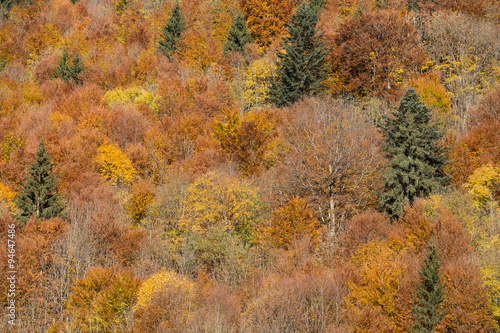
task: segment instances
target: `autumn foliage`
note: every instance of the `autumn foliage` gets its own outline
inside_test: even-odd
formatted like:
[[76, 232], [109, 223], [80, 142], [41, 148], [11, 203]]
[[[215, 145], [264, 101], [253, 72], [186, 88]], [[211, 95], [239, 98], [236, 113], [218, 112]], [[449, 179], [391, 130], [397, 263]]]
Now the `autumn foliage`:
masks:
[[[500, 152], [500, 49], [498, 41], [500, 7], [493, 1], [356, 0], [180, 1], [124, 0], [11, 0], [0, 3], [0, 245], [0, 302], [3, 316], [11, 299], [6, 272], [16, 270], [16, 328], [18, 332], [334, 332], [409, 332], [415, 325], [414, 307], [427, 248], [433, 243], [442, 262], [437, 272], [444, 290], [443, 317], [434, 327], [436, 332], [498, 332], [500, 325]], [[396, 221], [376, 209], [385, 184], [382, 174], [390, 165], [380, 130], [405, 91], [411, 88], [427, 108], [429, 125], [445, 135], [436, 145], [446, 150], [443, 173], [453, 178], [446, 186], [437, 185], [403, 205]], [[15, 218], [24, 212], [20, 198], [30, 196], [25, 183], [37, 184], [30, 172], [40, 142], [44, 142], [46, 159], [51, 161], [51, 193], [56, 193], [65, 207], [55, 215], [28, 213], [22, 224]], [[292, 93], [295, 97], [286, 103], [273, 103], [273, 88], [283, 77], [297, 92], [280, 85], [280, 94]], [[308, 92], [302, 89], [301, 75], [316, 76]], [[1, 320], [0, 333], [13, 331], [9, 322]], [[318, 39], [303, 39], [295, 28]]]

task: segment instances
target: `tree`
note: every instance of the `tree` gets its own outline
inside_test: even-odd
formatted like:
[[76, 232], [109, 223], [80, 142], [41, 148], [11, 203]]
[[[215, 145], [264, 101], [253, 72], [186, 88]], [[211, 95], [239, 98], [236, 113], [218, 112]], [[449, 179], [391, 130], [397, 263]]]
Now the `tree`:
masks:
[[224, 53], [229, 53], [230, 51], [243, 52], [246, 44], [251, 43], [253, 39], [248, 30], [247, 24], [245, 20], [241, 11], [238, 11], [232, 20], [231, 27], [224, 45]]
[[52, 170], [51, 158], [47, 153], [45, 146], [43, 139], [39, 145], [37, 150], [35, 163], [33, 162], [28, 172], [30, 176], [27, 178], [19, 192], [15, 202], [21, 213], [16, 216], [22, 226], [24, 225], [30, 217], [34, 215], [39, 218], [48, 219], [61, 216], [65, 206], [60, 195], [55, 192], [56, 182]]
[[182, 34], [186, 28], [186, 22], [180, 9], [179, 3], [177, 1], [173, 8], [171, 16], [167, 22], [163, 27], [161, 31], [162, 37], [159, 42], [158, 45], [159, 50], [165, 54], [172, 61], [172, 53], [176, 51], [179, 44], [179, 40]]
[[400, 91], [398, 87], [409, 77], [425, 63], [425, 51], [419, 38], [418, 30], [409, 22], [400, 16], [397, 11], [379, 10], [375, 12], [364, 11], [357, 15], [352, 15], [340, 24], [335, 35], [328, 46], [332, 49], [328, 62], [331, 63], [331, 77], [328, 81], [332, 93], [350, 93], [361, 96], [395, 97]]
[[440, 309], [440, 306], [444, 300], [443, 284], [440, 280], [439, 270], [441, 263], [439, 256], [434, 245], [430, 245], [427, 256], [424, 260], [424, 264], [419, 273], [422, 282], [417, 283], [418, 288], [416, 297], [414, 299], [416, 303], [413, 306], [413, 316], [415, 321], [412, 330], [413, 333], [432, 333], [435, 325], [442, 321], [444, 317], [444, 310]]
[[266, 1], [256, 0], [241, 0], [241, 6], [247, 19], [248, 28], [256, 43], [261, 51], [265, 50], [272, 44], [274, 40], [284, 35], [285, 31], [285, 27], [293, 8], [295, 0], [270, 0]]
[[426, 197], [439, 185], [448, 181], [448, 176], [444, 173], [443, 169], [447, 162], [445, 154], [446, 150], [436, 142], [443, 136], [437, 124], [430, 124], [431, 112], [421, 101], [414, 88], [409, 88], [402, 99], [398, 108], [392, 113], [392, 117], [385, 117], [385, 123], [380, 126], [385, 145], [383, 149], [390, 161], [388, 170], [384, 174], [385, 180], [385, 189], [379, 200], [379, 207], [386, 212], [392, 218], [398, 218], [403, 212], [403, 207], [406, 202], [412, 204], [417, 197]]
[[318, 11], [313, 9], [308, 3], [304, 2], [297, 10], [296, 14], [291, 18], [291, 22], [288, 26], [288, 37], [283, 38], [282, 46], [284, 50], [278, 53], [277, 70], [276, 72], [278, 77], [277, 81], [272, 82], [270, 86], [270, 101], [279, 107], [291, 104], [305, 95], [316, 94], [320, 92], [324, 89], [322, 82], [327, 78], [327, 67], [325, 64], [325, 59], [328, 53], [323, 42], [319, 41], [324, 34], [319, 34], [315, 27], [318, 21]]
[[72, 79], [75, 83], [79, 84], [81, 81], [78, 76], [83, 70], [83, 66], [80, 58], [78, 52], [75, 56], [71, 62], [70, 60], [68, 50], [64, 47], [62, 57], [58, 61], [58, 66], [54, 69], [55, 77], [60, 78], [66, 82]]

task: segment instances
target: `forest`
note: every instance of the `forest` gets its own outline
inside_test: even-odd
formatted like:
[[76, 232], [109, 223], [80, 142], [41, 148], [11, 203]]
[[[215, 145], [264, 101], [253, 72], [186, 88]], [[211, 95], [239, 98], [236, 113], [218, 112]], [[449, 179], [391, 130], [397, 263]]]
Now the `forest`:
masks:
[[500, 332], [500, 0], [0, 0], [0, 300], [1, 310], [0, 332], [138, 332], [288, 333], [297, 332], [384, 332], [441, 333]]

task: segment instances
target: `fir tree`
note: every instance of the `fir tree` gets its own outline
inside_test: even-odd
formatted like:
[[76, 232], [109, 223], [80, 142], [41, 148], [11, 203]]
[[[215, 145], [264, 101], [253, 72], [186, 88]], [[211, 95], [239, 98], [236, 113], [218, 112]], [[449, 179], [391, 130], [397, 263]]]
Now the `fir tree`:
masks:
[[16, 216], [22, 226], [25, 224], [31, 216], [35, 215], [36, 217], [48, 219], [60, 216], [65, 207], [60, 195], [55, 192], [56, 182], [52, 170], [51, 158], [47, 153], [43, 140], [42, 140], [37, 148], [36, 159], [28, 170], [29, 174], [18, 194], [15, 203], [21, 213]]
[[319, 18], [319, 15], [322, 9], [325, 5], [326, 4], [326, 0], [310, 0], [309, 5], [310, 3], [310, 6]]
[[186, 28], [186, 22], [180, 10], [179, 2], [174, 5], [171, 16], [167, 22], [163, 27], [161, 31], [162, 37], [159, 42], [158, 49], [162, 52], [172, 61], [172, 53], [176, 51], [179, 44], [179, 41], [183, 32]]
[[441, 262], [437, 253], [434, 245], [431, 245], [427, 256], [419, 273], [421, 281], [417, 283], [418, 288], [416, 297], [414, 298], [413, 311], [414, 322], [412, 330], [412, 333], [431, 333], [436, 325], [444, 318], [444, 310], [440, 308], [444, 298], [443, 285], [440, 279], [439, 270]]
[[247, 24], [241, 11], [238, 11], [234, 17], [232, 21], [230, 30], [225, 43], [223, 49], [226, 54], [230, 52], [230, 51], [243, 52], [245, 47], [248, 43], [252, 42], [253, 38], [248, 31]]
[[276, 64], [277, 70], [277, 80], [271, 83], [270, 88], [270, 102], [280, 107], [288, 105], [296, 101], [305, 95], [316, 94], [320, 92], [324, 89], [322, 82], [327, 78], [327, 67], [325, 63], [325, 58], [328, 53], [323, 42], [321, 42], [322, 33], [319, 34], [315, 27], [317, 23], [319, 14], [318, 10], [311, 8], [310, 4], [304, 1], [297, 10], [296, 14], [292, 16], [291, 23], [287, 25], [288, 31], [288, 37], [283, 38], [282, 47], [284, 50], [278, 53], [278, 60]]
[[392, 113], [392, 117], [387, 117], [381, 127], [385, 145], [384, 150], [389, 161], [389, 167], [385, 174], [385, 191], [380, 195], [379, 207], [392, 218], [397, 219], [403, 212], [403, 207], [406, 202], [412, 204], [416, 198], [427, 196], [440, 185], [449, 180], [442, 169], [447, 163], [445, 154], [446, 150], [437, 143], [443, 135], [436, 124], [430, 124], [431, 118], [431, 111], [420, 100], [414, 89], [410, 87], [402, 99], [396, 111]]
[[68, 51], [65, 47], [61, 56], [61, 57], [58, 61], [58, 66], [54, 69], [55, 77], [60, 78], [66, 82], [72, 79], [75, 83], [80, 84], [81, 80], [78, 75], [83, 71], [83, 65], [80, 58], [78, 52], [75, 56], [71, 62]]

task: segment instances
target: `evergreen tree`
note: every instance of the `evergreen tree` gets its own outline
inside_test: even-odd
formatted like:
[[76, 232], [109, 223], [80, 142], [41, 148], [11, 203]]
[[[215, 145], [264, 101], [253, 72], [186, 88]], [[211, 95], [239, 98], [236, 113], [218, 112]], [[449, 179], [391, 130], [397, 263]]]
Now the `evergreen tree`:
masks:
[[392, 218], [398, 218], [403, 212], [403, 207], [406, 202], [412, 204], [416, 198], [428, 196], [432, 191], [449, 179], [444, 173], [443, 168], [447, 163], [445, 154], [446, 150], [437, 143], [443, 135], [436, 124], [430, 124], [431, 118], [431, 111], [420, 100], [414, 89], [410, 87], [405, 94], [395, 112], [392, 113], [392, 117], [386, 117], [381, 127], [385, 145], [384, 150], [390, 160], [388, 169], [385, 173], [385, 191], [380, 195], [379, 207]]
[[326, 4], [326, 0], [310, 0], [309, 5], [310, 3], [310, 6], [319, 18], [319, 15], [322, 9], [325, 5]]
[[78, 75], [83, 71], [83, 65], [80, 58], [78, 52], [75, 56], [71, 62], [68, 51], [65, 47], [61, 57], [58, 61], [58, 66], [54, 69], [55, 77], [61, 78], [66, 82], [72, 79], [75, 83], [80, 84], [81, 80]]
[[225, 43], [223, 49], [226, 54], [230, 52], [230, 51], [243, 52], [246, 45], [254, 40], [248, 30], [247, 24], [241, 11], [238, 11], [232, 20], [231, 27], [229, 32]]
[[428, 254], [420, 271], [419, 274], [422, 281], [417, 283], [418, 288], [416, 297], [414, 298], [413, 311], [414, 322], [412, 330], [412, 333], [431, 333], [436, 325], [444, 318], [444, 310], [440, 307], [444, 299], [443, 285], [440, 279], [439, 270], [441, 263], [435, 245], [430, 245]]
[[323, 42], [320, 40], [323, 34], [318, 32], [315, 28], [318, 20], [319, 12], [310, 6], [305, 0], [297, 10], [296, 14], [292, 16], [291, 23], [287, 25], [288, 31], [288, 36], [284, 38], [282, 44], [283, 51], [278, 53], [278, 60], [276, 64], [277, 70], [277, 80], [271, 83], [270, 87], [270, 102], [280, 107], [288, 105], [296, 101], [305, 95], [320, 93], [324, 88], [322, 82], [327, 78], [327, 67], [325, 63], [325, 58], [328, 53]]
[[55, 192], [56, 182], [52, 170], [51, 158], [47, 153], [43, 140], [42, 140], [37, 148], [36, 159], [28, 170], [29, 174], [18, 194], [15, 203], [21, 213], [16, 216], [22, 226], [25, 224], [31, 216], [35, 215], [39, 218], [44, 218], [48, 219], [60, 216], [65, 207], [60, 195]]
[[181, 35], [186, 28], [186, 22], [180, 10], [179, 2], [174, 5], [171, 16], [167, 22], [163, 27], [161, 31], [162, 37], [159, 42], [158, 49], [162, 52], [172, 61], [172, 53], [176, 51], [178, 46]]

